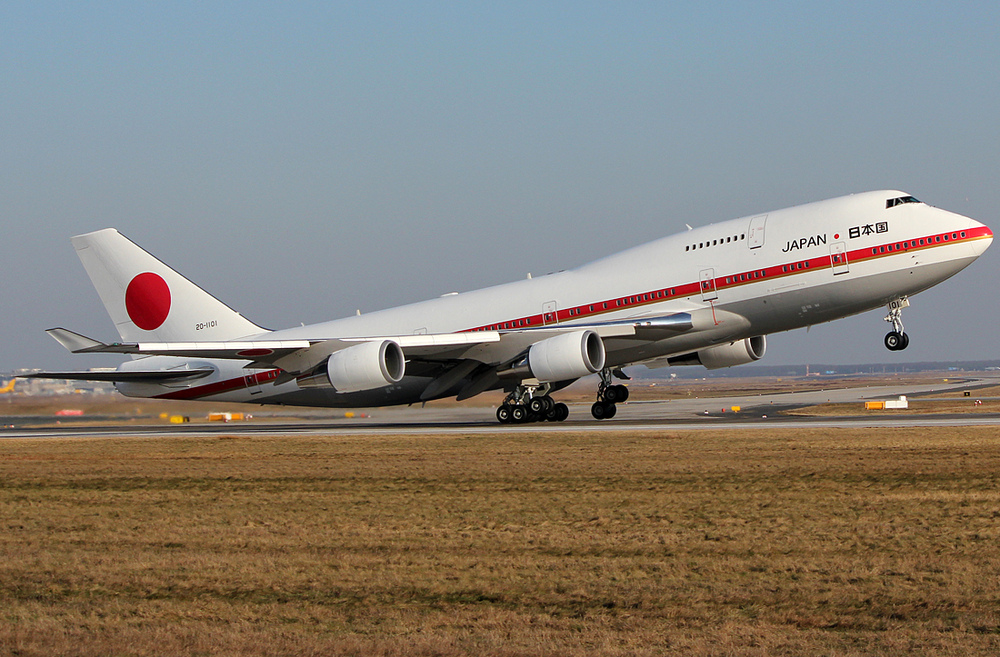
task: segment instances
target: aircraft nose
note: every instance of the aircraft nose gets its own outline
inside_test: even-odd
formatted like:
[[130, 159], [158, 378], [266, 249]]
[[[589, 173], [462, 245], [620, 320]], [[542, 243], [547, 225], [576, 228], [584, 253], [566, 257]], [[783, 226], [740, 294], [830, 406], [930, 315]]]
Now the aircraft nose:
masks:
[[992, 244], [993, 238], [993, 233], [990, 228], [977, 221], [972, 220], [971, 232], [979, 237], [971, 242], [971, 246], [977, 258]]

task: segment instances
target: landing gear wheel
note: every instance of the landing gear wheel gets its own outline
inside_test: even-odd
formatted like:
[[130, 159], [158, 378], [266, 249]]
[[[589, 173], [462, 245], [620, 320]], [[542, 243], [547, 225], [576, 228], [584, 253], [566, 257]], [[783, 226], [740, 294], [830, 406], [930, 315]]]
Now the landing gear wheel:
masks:
[[602, 400], [608, 403], [615, 403], [625, 401], [628, 396], [628, 389], [622, 385], [612, 385], [605, 388], [602, 396]]
[[902, 296], [892, 301], [888, 304], [889, 314], [883, 319], [891, 324], [893, 330], [885, 336], [884, 344], [890, 351], [899, 351], [905, 349], [909, 343], [909, 339], [903, 328], [901, 317], [902, 310], [910, 305], [906, 296]]
[[528, 406], [529, 410], [533, 413], [540, 414], [545, 414], [553, 408], [554, 404], [553, 400], [547, 396], [543, 396], [539, 397], [534, 397], [529, 401]]
[[[620, 368], [614, 369], [606, 367], [600, 373], [600, 382], [598, 386], [597, 397], [598, 403], [603, 403], [606, 405], [612, 405], [626, 401], [629, 397], [629, 390], [625, 385], [611, 383], [613, 376], [626, 380], [630, 380]], [[606, 411], [604, 417], [610, 417]]]
[[508, 404], [504, 404], [497, 408], [496, 415], [498, 421], [502, 424], [506, 424], [512, 422], [511, 413], [511, 408]]
[[592, 406], [591, 411], [594, 418], [599, 420], [612, 418], [616, 413], [616, 405], [611, 402], [595, 402]]
[[898, 351], [906, 348], [909, 341], [908, 336], [904, 333], [892, 331], [885, 335], [884, 341], [885, 347], [891, 351]]
[[516, 423], [521, 423], [526, 421], [528, 416], [528, 412], [525, 406], [519, 404], [511, 406], [511, 420]]
[[544, 419], [551, 422], [561, 422], [568, 418], [569, 412], [568, 406], [563, 403], [554, 403], [553, 407], [545, 414]]

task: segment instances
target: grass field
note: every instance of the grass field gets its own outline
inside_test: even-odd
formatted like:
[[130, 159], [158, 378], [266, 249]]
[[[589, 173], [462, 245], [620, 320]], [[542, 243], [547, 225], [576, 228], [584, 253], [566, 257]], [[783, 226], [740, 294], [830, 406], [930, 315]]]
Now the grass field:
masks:
[[0, 440], [0, 653], [23, 655], [302, 654], [325, 655], [967, 655], [1000, 653], [1000, 428], [754, 431], [459, 436], [106, 439]]

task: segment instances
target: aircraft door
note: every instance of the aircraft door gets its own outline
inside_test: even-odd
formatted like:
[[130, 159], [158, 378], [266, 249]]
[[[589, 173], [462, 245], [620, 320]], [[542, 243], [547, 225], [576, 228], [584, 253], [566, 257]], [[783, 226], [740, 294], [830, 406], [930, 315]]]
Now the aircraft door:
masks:
[[763, 215], [751, 218], [747, 236], [748, 246], [751, 249], [760, 248], [764, 243], [764, 231], [766, 220], [768, 215]]
[[702, 300], [706, 302], [716, 300], [718, 296], [715, 283], [714, 269], [710, 269], [701, 270], [700, 277], [700, 288]]
[[848, 273], [849, 269], [849, 265], [847, 257], [846, 246], [844, 242], [835, 242], [831, 244], [831, 264], [834, 275]]
[[543, 325], [553, 324], [557, 323], [557, 305], [556, 301], [548, 301], [543, 303], [542, 316], [542, 321]]
[[262, 391], [257, 375], [257, 371], [252, 371], [252, 373], [244, 375], [244, 379], [246, 387], [251, 395], [256, 395], [261, 393]]

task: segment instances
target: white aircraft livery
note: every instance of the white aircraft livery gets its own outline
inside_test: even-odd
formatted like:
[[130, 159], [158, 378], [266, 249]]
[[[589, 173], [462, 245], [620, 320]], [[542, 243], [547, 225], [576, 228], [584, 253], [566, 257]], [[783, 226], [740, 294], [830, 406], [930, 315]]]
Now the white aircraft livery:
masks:
[[909, 341], [900, 317], [911, 296], [949, 278], [976, 260], [994, 240], [990, 228], [972, 219], [932, 207], [901, 191], [875, 191], [823, 201], [696, 228], [623, 251], [575, 269], [318, 324], [279, 330], [262, 329], [109, 227], [71, 240], [123, 341], [104, 343], [58, 327], [47, 332], [73, 353], [119, 353], [133, 356], [112, 372], [40, 372], [35, 377], [111, 381], [126, 396], [332, 407], [365, 407], [415, 403], [449, 397], [465, 400], [487, 390], [501, 389], [508, 393], [496, 413], [499, 422], [562, 421], [570, 412], [550, 394], [585, 376], [600, 375], [592, 416], [611, 419], [629, 391], [612, 378], [628, 379], [621, 368], [632, 365], [728, 367], [758, 360], [765, 354], [766, 334], [814, 325], [887, 305], [892, 328], [883, 341], [891, 351], [905, 349]]

